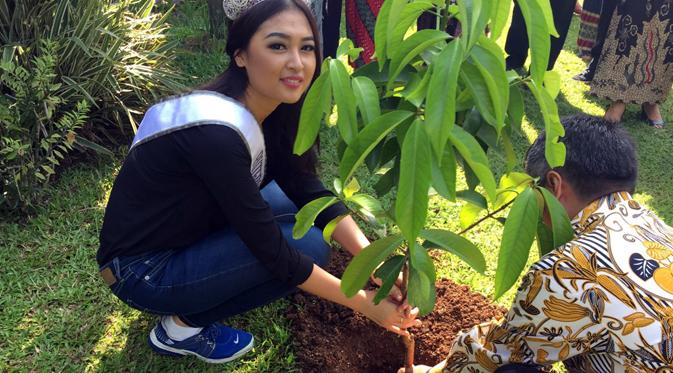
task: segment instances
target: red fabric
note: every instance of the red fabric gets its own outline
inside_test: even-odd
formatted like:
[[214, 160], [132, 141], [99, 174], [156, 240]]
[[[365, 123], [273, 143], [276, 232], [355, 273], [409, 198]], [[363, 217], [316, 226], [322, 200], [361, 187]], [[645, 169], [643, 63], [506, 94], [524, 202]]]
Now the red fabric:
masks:
[[[353, 41], [356, 47], [364, 48], [361, 56], [364, 63], [369, 63], [372, 59], [375, 50], [374, 39], [374, 28], [375, 22], [384, 0], [346, 0], [346, 16], [347, 26], [350, 32], [354, 37]], [[366, 1], [365, 5], [369, 8], [371, 14], [360, 14], [356, 5], [356, 1]], [[362, 19], [365, 18], [371, 18], [372, 14], [375, 17], [372, 19]]]

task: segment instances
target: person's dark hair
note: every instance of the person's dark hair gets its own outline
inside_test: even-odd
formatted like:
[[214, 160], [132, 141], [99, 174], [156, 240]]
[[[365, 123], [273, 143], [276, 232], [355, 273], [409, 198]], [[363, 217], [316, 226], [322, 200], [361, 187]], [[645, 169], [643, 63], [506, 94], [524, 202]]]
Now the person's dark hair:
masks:
[[[565, 129], [565, 135], [559, 139], [566, 146], [566, 159], [563, 167], [555, 168], [573, 187], [580, 197], [591, 200], [615, 191], [623, 191], [634, 192], [638, 173], [638, 165], [636, 151], [634, 143], [630, 136], [621, 126], [610, 123], [601, 118], [585, 115], [576, 115], [563, 118], [561, 121]], [[540, 183], [544, 186], [546, 175], [551, 170], [545, 158], [545, 133], [543, 132], [529, 149], [526, 156], [525, 169], [531, 176], [540, 178]]]
[[[290, 9], [299, 9], [306, 17], [314, 37], [316, 65], [315, 73], [311, 80], [311, 84], [319, 75], [322, 60], [320, 42], [320, 36], [315, 19], [311, 11], [303, 0], [264, 0], [243, 13], [230, 25], [227, 38], [226, 52], [230, 60], [229, 66], [224, 72], [209, 82], [196, 89], [215, 91], [233, 98], [239, 99], [243, 96], [248, 85], [248, 77], [245, 69], [238, 67], [234, 60], [235, 54], [248, 48], [251, 39], [261, 24], [281, 12]], [[301, 156], [292, 156], [292, 148], [297, 132], [300, 113], [305, 97], [305, 93], [299, 101], [293, 104], [281, 104], [265, 119], [263, 127], [267, 141], [266, 145], [269, 154], [288, 155], [288, 161], [293, 163], [302, 170], [314, 174], [317, 163], [317, 141], [315, 146]]]

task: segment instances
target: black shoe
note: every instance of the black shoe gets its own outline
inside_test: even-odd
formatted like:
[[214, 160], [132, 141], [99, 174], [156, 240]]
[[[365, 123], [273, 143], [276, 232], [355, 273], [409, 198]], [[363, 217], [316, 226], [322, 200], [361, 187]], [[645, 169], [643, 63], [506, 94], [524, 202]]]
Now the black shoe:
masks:
[[580, 73], [572, 77], [572, 79], [578, 81], [582, 82], [587, 83], [591, 82], [593, 77], [589, 69], [588, 68], [586, 69]]

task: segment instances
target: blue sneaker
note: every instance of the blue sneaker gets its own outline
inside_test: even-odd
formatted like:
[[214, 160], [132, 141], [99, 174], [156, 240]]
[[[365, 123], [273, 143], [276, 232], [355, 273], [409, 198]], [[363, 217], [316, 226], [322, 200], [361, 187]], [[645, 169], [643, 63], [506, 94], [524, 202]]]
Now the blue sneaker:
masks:
[[176, 341], [171, 339], [167, 334], [160, 320], [150, 333], [148, 340], [150, 347], [159, 354], [175, 356], [193, 355], [200, 359], [209, 363], [222, 363], [234, 360], [240, 357], [253, 348], [254, 337], [249, 333], [235, 329], [216, 323], [206, 327], [199, 333], [182, 341]]

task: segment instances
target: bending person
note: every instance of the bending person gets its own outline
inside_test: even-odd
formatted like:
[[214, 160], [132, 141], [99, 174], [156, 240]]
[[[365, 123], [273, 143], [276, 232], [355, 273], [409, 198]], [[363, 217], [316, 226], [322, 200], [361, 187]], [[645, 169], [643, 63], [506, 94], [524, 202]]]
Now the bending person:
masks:
[[[208, 362], [218, 363], [235, 359], [252, 348], [253, 335], [221, 325], [219, 321], [271, 302], [299, 288], [362, 313], [386, 329], [403, 335], [405, 328], [419, 323], [415, 318], [417, 311], [387, 300], [375, 305], [372, 292], [362, 291], [347, 299], [340, 289], [340, 280], [320, 268], [328, 262], [330, 247], [323, 241], [321, 229], [313, 227], [303, 239], [292, 239], [293, 217], [296, 210], [317, 197], [330, 195], [316, 175], [316, 153], [312, 151], [300, 157], [291, 154], [304, 94], [317, 75], [321, 60], [315, 21], [306, 4], [299, 0], [265, 0], [260, 1], [225, 1], [226, 14], [234, 20], [229, 31], [226, 50], [232, 61], [226, 71], [199, 91], [168, 99], [151, 107], [147, 112], [113, 186], [105, 214], [97, 257], [103, 277], [114, 294], [131, 307], [163, 316], [149, 334], [149, 344], [157, 353], [169, 355], [194, 355]], [[370, 243], [349, 216], [338, 223], [332, 237], [354, 255]], [[334, 218], [347, 212], [343, 205], [337, 204], [320, 214], [316, 225], [321, 228]]]
[[550, 169], [544, 155], [544, 134], [539, 137], [529, 150], [526, 159], [526, 171], [532, 176], [539, 177], [542, 185], [556, 196], [572, 219], [575, 236], [570, 242], [546, 255], [534, 264], [524, 278], [509, 312], [503, 319], [478, 325], [458, 335], [446, 360], [432, 368], [416, 366], [416, 371], [463, 373], [490, 372], [533, 372], [550, 367], [552, 363], [562, 361], [570, 373], [653, 372], [669, 372], [673, 366], [673, 273], [673, 230], [654, 214], [632, 199], [637, 177], [637, 158], [634, 144], [624, 129], [597, 118], [582, 116], [564, 118], [565, 135], [561, 140], [568, 150], [564, 167]]

